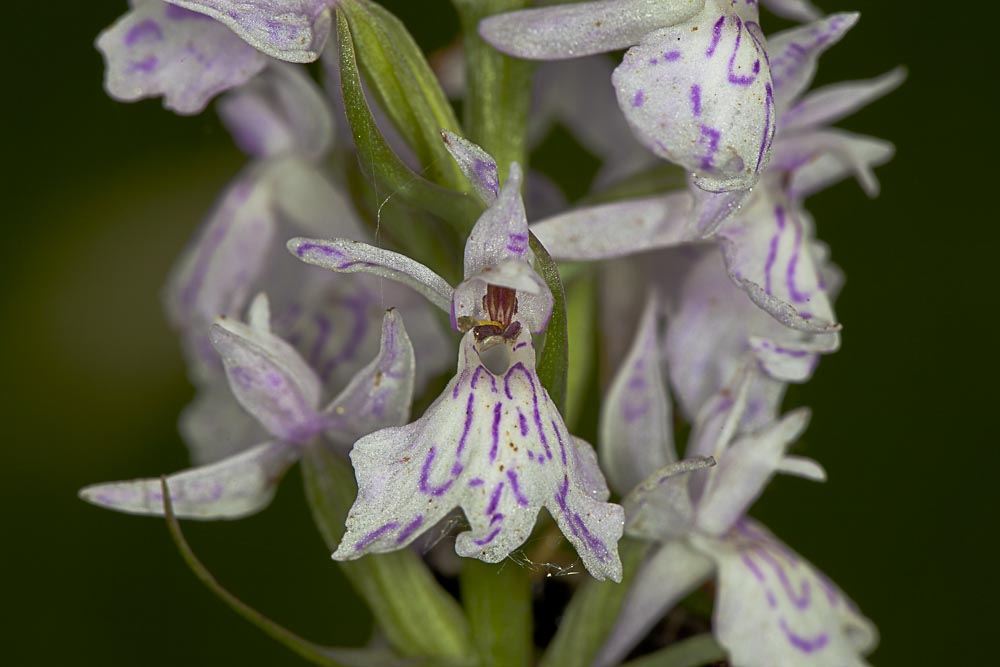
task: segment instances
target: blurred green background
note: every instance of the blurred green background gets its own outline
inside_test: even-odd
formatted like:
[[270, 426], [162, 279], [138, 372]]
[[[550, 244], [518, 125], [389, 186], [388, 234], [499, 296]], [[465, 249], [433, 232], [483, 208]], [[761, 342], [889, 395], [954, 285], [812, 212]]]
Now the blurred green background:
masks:
[[[161, 313], [160, 291], [166, 272], [222, 186], [244, 162], [212, 115], [178, 118], [153, 101], [127, 105], [112, 101], [102, 92], [102, 61], [91, 45], [98, 32], [126, 10], [125, 0], [8, 4], [2, 126], [5, 130], [2, 311], [5, 435], [1, 472], [4, 587], [2, 665], [139, 665], [298, 665], [298, 659], [232, 614], [202, 588], [178, 558], [160, 521], [103, 512], [76, 499], [76, 490], [87, 483], [171, 471], [186, 465], [186, 453], [174, 429], [178, 412], [191, 396], [176, 343]], [[846, 327], [842, 352], [825, 359], [812, 383], [792, 391], [790, 402], [815, 408], [804, 451], [825, 463], [831, 479], [825, 486], [779, 478], [753, 512], [842, 586], [880, 627], [883, 642], [872, 658], [877, 665], [995, 664], [995, 533], [997, 437], [986, 420], [997, 399], [994, 378], [996, 290], [986, 271], [996, 261], [991, 154], [995, 114], [987, 99], [996, 64], [966, 22], [910, 2], [819, 2], [826, 10], [861, 9], [862, 23], [822, 59], [818, 82], [870, 77], [903, 63], [911, 70], [905, 88], [842, 123], [845, 128], [889, 138], [899, 147], [895, 161], [879, 170], [883, 196], [870, 202], [851, 181], [809, 200], [820, 230], [849, 278], [837, 310]], [[316, 640], [356, 644], [365, 638], [369, 622], [310, 525], [298, 478], [293, 473], [270, 510], [243, 522], [186, 525], [190, 541], [225, 585], [281, 622]], [[384, 2], [406, 20], [424, 46], [442, 47], [458, 23], [444, 0]]]

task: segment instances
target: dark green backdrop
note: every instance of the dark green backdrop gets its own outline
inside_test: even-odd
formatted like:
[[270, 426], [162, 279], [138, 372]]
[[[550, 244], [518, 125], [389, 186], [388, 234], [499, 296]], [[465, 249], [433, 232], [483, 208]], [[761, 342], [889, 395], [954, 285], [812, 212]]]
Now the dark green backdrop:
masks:
[[[174, 426], [178, 410], [190, 397], [177, 347], [161, 313], [159, 293], [166, 271], [219, 189], [243, 161], [211, 115], [178, 119], [154, 101], [124, 106], [105, 97], [101, 87], [102, 62], [91, 41], [126, 8], [125, 0], [44, 3], [8, 1], [5, 5], [3, 103], [3, 249], [2, 320], [4, 438], [2, 451], [3, 629], [0, 663], [12, 665], [192, 666], [209, 665], [298, 665], [297, 659], [240, 620], [202, 589], [175, 555], [162, 522], [104, 512], [77, 501], [75, 491], [86, 483], [173, 470], [187, 462]], [[854, 183], [844, 183], [809, 201], [821, 233], [849, 278], [837, 310], [846, 327], [842, 352], [825, 359], [811, 385], [794, 390], [789, 400], [815, 407], [806, 450], [825, 464], [831, 477], [826, 486], [778, 479], [753, 512], [843, 586], [880, 627], [883, 641], [873, 661], [882, 666], [995, 664], [994, 538], [998, 439], [986, 420], [997, 397], [993, 381], [996, 293], [986, 269], [994, 263], [997, 216], [986, 207], [996, 196], [991, 144], [996, 121], [986, 95], [997, 77], [968, 6], [959, 17], [911, 2], [818, 0], [827, 10], [861, 9], [860, 26], [822, 59], [820, 82], [874, 76], [902, 63], [911, 69], [905, 88], [842, 124], [850, 129], [886, 137], [898, 145], [896, 161], [879, 170], [884, 194], [869, 202]], [[188, 526], [189, 538], [226, 585], [285, 624], [320, 640], [345, 643], [363, 640], [368, 623], [309, 524], [295, 474], [266, 513], [243, 522]], [[425, 46], [441, 46], [456, 23], [444, 0], [385, 2], [403, 16]]]

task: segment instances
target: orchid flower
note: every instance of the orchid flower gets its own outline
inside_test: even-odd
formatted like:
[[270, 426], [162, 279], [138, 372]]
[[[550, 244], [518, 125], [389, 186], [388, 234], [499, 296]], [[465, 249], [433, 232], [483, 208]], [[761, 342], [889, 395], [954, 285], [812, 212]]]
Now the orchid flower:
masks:
[[[324, 439], [344, 453], [355, 438], [384, 426], [404, 423], [408, 419], [414, 384], [414, 358], [412, 345], [398, 314], [391, 309], [384, 314], [380, 348], [376, 358], [356, 374], [340, 394], [325, 407], [321, 407], [322, 384], [318, 376], [292, 346], [271, 332], [268, 298], [262, 294], [253, 301], [246, 324], [220, 317], [212, 328], [211, 341], [222, 357], [230, 389], [241, 406], [257, 421], [269, 437], [264, 442], [216, 462], [165, 477], [176, 516], [203, 519], [238, 518], [259, 511], [268, 505], [284, 472], [301, 456], [306, 447], [321, 446]], [[88, 486], [79, 493], [83, 499], [107, 508], [130, 513], [160, 515], [164, 512], [160, 479], [153, 478]]]
[[565, 59], [631, 47], [612, 77], [619, 105], [637, 138], [654, 153], [693, 172], [695, 185], [712, 192], [750, 189], [768, 162], [775, 121], [773, 90], [764, 37], [759, 25], [757, 4], [728, 0], [601, 0], [551, 7], [523, 10], [488, 18], [480, 24], [480, 35], [499, 50], [518, 57], [541, 60]]
[[96, 45], [106, 59], [105, 88], [110, 96], [121, 101], [130, 101], [162, 95], [166, 107], [182, 114], [198, 114], [217, 93], [243, 85], [266, 66], [268, 58], [242, 41], [223, 25], [202, 15], [159, 0], [130, 0], [130, 10], [98, 37]]
[[346, 533], [333, 558], [343, 560], [403, 548], [457, 507], [463, 509], [472, 529], [457, 536], [456, 553], [497, 563], [528, 539], [541, 506], [547, 508], [594, 578], [620, 580], [622, 571], [617, 546], [624, 522], [621, 507], [605, 502], [610, 494], [590, 446], [570, 434], [537, 375], [531, 333], [546, 329], [553, 302], [550, 290], [533, 268], [526, 217], [520, 195], [521, 170], [514, 162], [501, 189], [496, 162], [482, 149], [450, 133], [444, 134], [449, 149], [487, 207], [472, 231], [465, 247], [465, 280], [454, 290], [430, 269], [402, 255], [347, 240], [292, 239], [288, 249], [304, 261], [339, 272], [368, 272], [408, 284], [450, 314], [453, 327], [462, 334], [456, 375], [420, 419], [405, 426], [385, 429], [361, 438], [350, 453], [359, 483], [359, 496], [348, 516]]
[[[696, 421], [686, 453], [689, 458], [678, 462], [668, 421], [669, 405], [657, 360], [656, 300], [650, 300], [629, 354], [611, 386], [602, 415], [601, 455], [615, 488], [626, 495], [627, 534], [656, 544], [627, 592], [622, 611], [595, 663], [599, 667], [617, 664], [665, 612], [708, 577], [718, 579], [713, 631], [735, 667], [769, 667], [773, 665], [865, 666], [861, 655], [871, 650], [878, 638], [874, 627], [826, 577], [744, 513], [776, 471], [821, 481], [826, 478], [823, 469], [810, 459], [785, 455], [788, 447], [805, 428], [809, 413], [801, 409], [749, 431], [743, 428], [753, 370], [738, 373], [733, 383], [707, 401]], [[663, 467], [643, 479], [652, 463]]]
[[870, 195], [878, 191], [871, 167], [889, 159], [894, 151], [889, 143], [824, 127], [896, 87], [904, 78], [900, 69], [871, 81], [830, 86], [799, 98], [812, 79], [819, 54], [842, 37], [857, 20], [857, 14], [839, 14], [779, 34], [770, 39], [771, 65], [779, 130], [775, 138], [772, 161], [753, 193], [710, 194], [698, 189], [574, 210], [535, 224], [532, 231], [561, 259], [605, 259], [655, 249], [714, 240], [722, 245], [730, 278], [760, 307], [788, 327], [808, 333], [830, 333], [840, 329], [823, 291], [813, 225], [800, 202], [811, 193], [854, 172]]

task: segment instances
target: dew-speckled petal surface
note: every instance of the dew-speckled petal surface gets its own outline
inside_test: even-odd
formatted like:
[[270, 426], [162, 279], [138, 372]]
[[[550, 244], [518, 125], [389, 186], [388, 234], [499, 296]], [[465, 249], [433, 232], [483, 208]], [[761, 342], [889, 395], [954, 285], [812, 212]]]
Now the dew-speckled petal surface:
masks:
[[686, 21], [702, 9], [706, 0], [603, 0], [516, 11], [487, 18], [480, 23], [479, 31], [483, 39], [502, 52], [522, 58], [536, 60], [555, 60], [582, 56], [626, 48], [637, 43], [646, 34], [656, 29]]
[[447, 149], [473, 187], [474, 191], [487, 206], [492, 205], [500, 195], [500, 181], [498, 167], [492, 156], [479, 146], [449, 131], [442, 131], [442, 138]]
[[482, 362], [471, 330], [462, 340], [457, 375], [418, 421], [402, 427], [382, 429], [357, 441], [350, 455], [359, 480], [359, 496], [347, 519], [347, 532], [333, 558], [344, 560], [402, 548], [459, 505], [464, 511], [472, 529], [457, 537], [456, 550], [460, 555], [497, 563], [528, 539], [540, 507], [547, 507], [593, 577], [621, 580], [621, 564], [616, 551], [625, 519], [621, 507], [606, 502], [607, 487], [594, 482], [593, 456], [579, 451], [534, 371], [534, 350], [526, 327], [510, 345], [509, 365], [503, 374], [493, 375]]
[[330, 33], [333, 0], [165, 0], [173, 5], [204, 14], [224, 24], [251, 46], [264, 53], [280, 60], [299, 63], [316, 61], [322, 52]]
[[379, 352], [375, 359], [357, 373], [343, 390], [324, 412], [330, 424], [326, 430], [327, 436], [335, 442], [349, 446], [359, 438], [381, 428], [404, 425], [409, 419], [415, 378], [415, 362], [413, 346], [403, 324], [402, 318], [396, 310], [389, 310], [384, 315]]
[[776, 110], [764, 37], [753, 15], [744, 20], [728, 0], [708, 0], [703, 12], [687, 23], [649, 33], [640, 44], [629, 50], [612, 77], [619, 103], [637, 137], [656, 154], [691, 171], [697, 186], [712, 192], [750, 189], [766, 166], [775, 129]]
[[[175, 515], [182, 518], [203, 519], [234, 519], [258, 512], [269, 504], [274, 495], [277, 484], [288, 467], [298, 459], [299, 453], [293, 446], [279, 442], [267, 442], [207, 466], [189, 469], [166, 477]], [[99, 506], [127, 513], [160, 516], [164, 514], [161, 481], [158, 477], [88, 486], [80, 491], [80, 498]]]
[[214, 96], [221, 92], [244, 84], [266, 66], [267, 58], [241, 40], [222, 24], [203, 15], [155, 0], [138, 0], [125, 15], [98, 36], [96, 46], [106, 60], [105, 88], [110, 96], [121, 101], [131, 101], [163, 95], [165, 107], [181, 114], [199, 114]]
[[404, 255], [349, 239], [334, 239], [330, 240], [294, 238], [287, 242], [288, 250], [302, 261], [339, 273], [368, 273], [399, 282], [412, 288], [424, 296], [432, 303], [448, 313], [451, 309], [452, 289], [445, 280], [424, 265]]
[[718, 583], [713, 633], [728, 651], [732, 664], [750, 667], [770, 667], [774, 665], [800, 665], [804, 667], [867, 667], [869, 663], [861, 657], [873, 650], [878, 641], [877, 629], [827, 577], [754, 521], [746, 519], [737, 524], [726, 539], [712, 545], [708, 552], [718, 565]]
[[531, 230], [557, 260], [594, 260], [621, 257], [658, 248], [670, 247], [701, 238], [699, 232], [690, 222], [691, 196], [682, 192], [663, 196], [635, 199], [581, 208], [556, 215], [531, 225]]

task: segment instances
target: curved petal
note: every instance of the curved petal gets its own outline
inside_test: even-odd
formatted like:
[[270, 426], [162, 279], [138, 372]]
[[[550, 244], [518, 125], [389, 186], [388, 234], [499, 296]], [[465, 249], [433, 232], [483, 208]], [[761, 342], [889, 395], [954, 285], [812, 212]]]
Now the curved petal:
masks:
[[562, 260], [593, 260], [620, 257], [654, 249], [673, 246], [699, 239], [701, 234], [689, 223], [691, 200], [689, 193], [682, 192], [668, 195], [605, 204], [569, 211], [535, 223], [530, 228], [554, 258]]
[[786, 134], [800, 130], [831, 124], [841, 119], [898, 88], [905, 80], [908, 71], [902, 67], [898, 67], [880, 76], [868, 80], [844, 82], [834, 84], [812, 91], [794, 104], [781, 115], [781, 133]]
[[207, 331], [213, 320], [219, 316], [240, 316], [249, 298], [255, 281], [265, 269], [278, 224], [272, 207], [273, 195], [270, 182], [260, 169], [251, 168], [245, 171], [227, 188], [195, 239], [184, 252], [171, 272], [164, 294], [168, 316], [172, 324], [185, 337], [196, 376], [218, 377], [220, 367], [217, 355], [208, 340]]
[[735, 283], [745, 290], [752, 300], [783, 325], [802, 331], [816, 333], [827, 333], [839, 329], [811, 248], [811, 227], [803, 217], [804, 212], [777, 196], [772, 196], [772, 188], [766, 184], [757, 190], [748, 207], [731, 219], [718, 231], [728, 272]]
[[651, 32], [640, 44], [629, 50], [612, 78], [620, 105], [638, 139], [658, 155], [693, 172], [696, 186], [712, 192], [749, 189], [767, 164], [776, 122], [771, 79], [763, 36], [756, 22], [742, 20], [728, 1], [709, 0], [704, 11], [688, 23]]
[[403, 325], [402, 317], [392, 308], [384, 315], [379, 353], [373, 361], [355, 375], [346, 387], [324, 412], [328, 419], [327, 436], [336, 442], [349, 445], [362, 436], [381, 428], [405, 424], [409, 418], [415, 377], [414, 349]]
[[566, 5], [516, 11], [487, 18], [480, 23], [479, 32], [483, 39], [502, 52], [521, 58], [536, 60], [553, 60], [576, 57], [626, 48], [636, 43], [646, 34], [656, 29], [685, 21], [701, 10], [706, 0], [605, 0], [594, 2], [583, 2]]
[[[277, 438], [292, 442], [306, 442], [322, 431], [323, 423], [317, 411], [321, 388], [317, 376], [291, 345], [274, 335], [264, 326], [248, 326], [231, 320], [221, 319], [211, 328], [211, 339], [222, 358], [233, 393], [242, 406], [256, 418]], [[260, 296], [255, 302], [253, 310], [262, 311], [260, 304], [267, 302]]]
[[432, 303], [448, 313], [451, 309], [452, 289], [444, 279], [422, 264], [404, 255], [348, 239], [322, 240], [318, 239], [294, 238], [286, 243], [289, 251], [304, 262], [342, 273], [368, 273], [399, 282], [412, 288], [424, 296]]
[[477, 145], [445, 129], [441, 134], [446, 147], [470, 183], [477, 194], [488, 207], [498, 199], [500, 192], [500, 182], [497, 164], [491, 155]]
[[701, 531], [712, 535], [720, 535], [730, 529], [759, 495], [768, 481], [779, 469], [788, 447], [802, 434], [808, 424], [809, 414], [808, 409], [797, 409], [780, 420], [756, 432], [743, 436], [728, 448], [720, 458], [698, 504], [696, 522]]
[[528, 228], [526, 214], [520, 192], [522, 173], [518, 163], [512, 163], [507, 178], [497, 198], [480, 217], [473, 228], [466, 243], [464, 255], [464, 277], [469, 278], [489, 267], [497, 266], [507, 261], [517, 260], [531, 263], [533, 256], [528, 246]]
[[300, 67], [272, 61], [272, 65], [254, 80], [223, 97], [217, 106], [218, 113], [239, 147], [251, 156], [263, 157], [292, 152], [317, 160], [330, 149], [333, 139], [332, 110], [319, 88]]
[[674, 447], [670, 404], [666, 391], [665, 380], [660, 369], [656, 297], [650, 294], [630, 350], [613, 381], [601, 409], [600, 446], [601, 461], [612, 486], [621, 494], [625, 494], [642, 481], [649, 473], [675, 461], [677, 457]]
[[608, 667], [618, 664], [670, 609], [712, 574], [714, 563], [682, 540], [673, 540], [663, 544], [641, 566], [627, 594], [615, 625], [594, 661], [594, 667]]
[[836, 129], [810, 132], [782, 143], [783, 159], [790, 154], [798, 158], [799, 164], [792, 173], [788, 189], [791, 198], [801, 199], [821, 190], [849, 175], [854, 175], [865, 192], [871, 197], [878, 196], [879, 183], [871, 168], [888, 162], [896, 152], [892, 143], [878, 138], [863, 136]]
[[876, 628], [830, 580], [756, 522], [746, 520], [739, 523], [725, 540], [714, 545], [710, 553], [718, 565], [719, 575], [717, 599], [713, 625], [717, 638], [730, 654], [732, 663], [752, 667], [793, 664], [815, 667], [867, 667], [868, 663], [860, 657], [871, 651], [879, 641]]
[[244, 43], [221, 24], [198, 14], [154, 0], [135, 2], [132, 9], [99, 35], [96, 45], [106, 60], [105, 87], [110, 96], [121, 101], [130, 101], [163, 95], [165, 107], [181, 114], [199, 114], [214, 96], [225, 90], [242, 85], [263, 69], [267, 58]]
[[517, 305], [516, 318], [524, 323], [532, 333], [541, 333], [547, 328], [554, 301], [551, 291], [538, 273], [526, 262], [518, 260], [510, 260], [497, 265], [484, 267], [479, 273], [466, 279], [455, 288], [451, 306], [451, 320], [453, 328], [457, 331], [460, 318], [471, 317], [476, 320], [489, 320], [483, 304], [483, 299], [487, 292], [488, 285], [510, 288], [516, 291]]
[[800, 26], [772, 35], [768, 40], [775, 101], [780, 114], [807, 89], [815, 73], [818, 58], [824, 51], [838, 42], [858, 21], [861, 15], [856, 12], [833, 14], [804, 26]]
[[[269, 504], [274, 495], [277, 484], [288, 467], [298, 459], [300, 453], [293, 447], [281, 442], [268, 442], [256, 446], [244, 452], [203, 467], [194, 468], [166, 477], [174, 512], [178, 517], [197, 519], [235, 519], [258, 512]], [[99, 506], [127, 513], [163, 516], [163, 497], [160, 477], [88, 486], [80, 491], [80, 498]]]
[[459, 535], [455, 546], [458, 554], [498, 563], [528, 538], [540, 507], [547, 506], [568, 539], [573, 543], [589, 571], [597, 578], [620, 579], [621, 567], [616, 544], [622, 533], [623, 515], [621, 507], [603, 502], [603, 490], [593, 477], [600, 472], [574, 446], [559, 414], [541, 386], [534, 368], [534, 351], [529, 333], [523, 329], [517, 339], [509, 342], [510, 363], [506, 373], [495, 375], [481, 362], [473, 331], [463, 337], [457, 375], [418, 421], [402, 427], [382, 429], [357, 441], [350, 455], [359, 480], [359, 496], [347, 519], [347, 532], [333, 558], [350, 560], [369, 552], [385, 552], [404, 547], [458, 505], [463, 508], [472, 530]]
[[630, 536], [653, 541], [661, 541], [685, 536], [691, 530], [694, 517], [694, 510], [689, 487], [694, 477], [691, 473], [715, 466], [715, 460], [710, 457], [685, 459], [666, 465], [652, 473], [629, 493], [623, 501], [627, 520], [626, 531]]
[[331, 12], [329, 0], [165, 0], [171, 4], [205, 14], [224, 24], [255, 49], [280, 60], [299, 63], [317, 60], [323, 49], [331, 30]]

